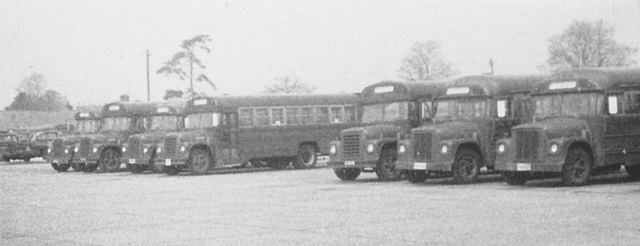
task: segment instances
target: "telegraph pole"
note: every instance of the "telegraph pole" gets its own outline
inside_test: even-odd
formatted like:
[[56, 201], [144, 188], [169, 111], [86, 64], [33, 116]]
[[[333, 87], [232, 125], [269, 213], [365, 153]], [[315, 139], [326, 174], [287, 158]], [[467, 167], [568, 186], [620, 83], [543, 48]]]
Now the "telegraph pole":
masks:
[[150, 56], [148, 48], [146, 51], [146, 55], [147, 75], [147, 98], [149, 102], [150, 100], [150, 84], [149, 67], [149, 58]]

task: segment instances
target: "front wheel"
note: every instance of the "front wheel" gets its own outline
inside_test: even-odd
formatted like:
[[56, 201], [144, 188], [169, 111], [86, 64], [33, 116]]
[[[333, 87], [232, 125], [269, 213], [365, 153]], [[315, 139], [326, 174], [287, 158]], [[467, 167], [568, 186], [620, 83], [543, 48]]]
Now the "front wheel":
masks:
[[629, 166], [625, 165], [625, 169], [626, 171], [631, 177], [635, 179], [640, 178], [640, 165]]
[[119, 170], [120, 164], [120, 159], [121, 157], [119, 152], [113, 149], [109, 148], [102, 152], [99, 159], [99, 168], [104, 172], [115, 172]]
[[405, 175], [410, 183], [422, 183], [428, 178], [428, 174], [426, 171], [422, 171], [410, 170], [405, 173]]
[[480, 156], [476, 151], [469, 149], [462, 149], [456, 153], [455, 159], [453, 165], [453, 178], [454, 182], [459, 184], [464, 183], [469, 183], [476, 182], [478, 178], [481, 163], [480, 165], [481, 160]]
[[163, 169], [166, 174], [171, 175], [176, 175], [181, 172], [183, 168], [182, 166], [172, 165], [170, 166], [165, 166]]
[[317, 152], [315, 147], [311, 145], [307, 144], [300, 146], [297, 157], [294, 163], [294, 167], [298, 169], [300, 169], [311, 168], [315, 166], [317, 162]]
[[189, 163], [190, 169], [192, 174], [199, 175], [206, 174], [209, 169], [211, 165], [211, 159], [207, 151], [205, 150], [196, 148], [192, 152], [189, 158]]
[[68, 164], [51, 163], [51, 165], [56, 171], [61, 172], [66, 172], [71, 166]]
[[346, 181], [350, 181], [354, 180], [361, 174], [361, 170], [356, 168], [334, 168], [334, 172], [337, 177], [342, 180]]
[[382, 150], [381, 154], [375, 169], [376, 174], [381, 181], [396, 181], [400, 179], [402, 175], [401, 171], [395, 168], [394, 164], [397, 158], [397, 152], [393, 149], [387, 148]]
[[570, 186], [579, 186], [586, 185], [591, 174], [592, 161], [590, 156], [588, 152], [581, 148], [578, 147], [569, 149], [566, 158], [565, 163], [562, 170], [562, 180], [565, 185]]
[[529, 179], [530, 175], [529, 173], [515, 172], [502, 172], [501, 175], [504, 181], [508, 183], [510, 185], [524, 185]]

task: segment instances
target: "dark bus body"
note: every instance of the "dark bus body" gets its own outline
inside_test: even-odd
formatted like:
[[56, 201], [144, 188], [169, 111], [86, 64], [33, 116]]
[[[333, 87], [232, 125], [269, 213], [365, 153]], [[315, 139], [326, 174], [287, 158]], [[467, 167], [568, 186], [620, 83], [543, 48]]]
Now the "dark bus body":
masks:
[[396, 169], [405, 171], [409, 182], [418, 183], [425, 181], [430, 173], [452, 174], [455, 183], [466, 183], [476, 181], [481, 168], [493, 169], [495, 157], [495, 141], [508, 135], [512, 126], [525, 122], [531, 115], [530, 100], [528, 94], [534, 84], [543, 77], [537, 76], [512, 76], [478, 75], [464, 77], [448, 82], [443, 91], [435, 100], [436, 111], [433, 124], [420, 127], [411, 130], [410, 138], [400, 142], [398, 146], [398, 160], [395, 165]]
[[586, 185], [590, 176], [601, 171], [618, 170], [622, 164], [632, 177], [640, 177], [640, 69], [606, 68], [584, 68], [559, 72], [537, 84], [531, 95], [535, 109], [533, 122], [516, 126], [511, 131], [511, 137], [500, 140], [496, 149], [497, 153], [496, 170], [501, 171], [506, 182], [513, 185], [522, 185], [537, 173], [544, 177], [544, 173], [561, 174], [563, 182], [567, 185]]
[[155, 163], [157, 165], [164, 165], [164, 169], [167, 174], [174, 175], [186, 168], [194, 174], [205, 174], [208, 170], [243, 166], [249, 163], [257, 167], [265, 165], [279, 169], [284, 168], [293, 162], [295, 168], [309, 168], [315, 166], [318, 154], [328, 154], [328, 142], [336, 137], [342, 129], [352, 127], [358, 122], [357, 95], [352, 94], [342, 95], [284, 95], [201, 97], [190, 100], [186, 105], [185, 131], [169, 133], [162, 145], [158, 148]]
[[361, 99], [362, 116], [361, 121], [364, 126], [342, 130], [339, 140], [331, 142], [329, 166], [334, 168], [335, 175], [342, 180], [354, 180], [363, 172], [375, 172], [379, 179], [385, 181], [392, 181], [400, 179], [402, 174], [394, 168], [393, 164], [396, 159], [396, 146], [402, 135], [409, 133], [410, 129], [417, 127], [422, 124], [431, 124], [432, 100], [443, 82], [439, 81], [411, 82], [382, 81], [371, 85], [363, 89], [360, 95]]
[[48, 154], [45, 160], [49, 162], [56, 171], [63, 172], [71, 168], [75, 171], [82, 171], [85, 165], [84, 161], [78, 163], [79, 159], [73, 159], [74, 155], [79, 151], [81, 139], [87, 134], [93, 134], [99, 131], [101, 124], [101, 118], [99, 109], [94, 111], [83, 111], [75, 114], [75, 124], [73, 133], [54, 140], [51, 146], [48, 150]]

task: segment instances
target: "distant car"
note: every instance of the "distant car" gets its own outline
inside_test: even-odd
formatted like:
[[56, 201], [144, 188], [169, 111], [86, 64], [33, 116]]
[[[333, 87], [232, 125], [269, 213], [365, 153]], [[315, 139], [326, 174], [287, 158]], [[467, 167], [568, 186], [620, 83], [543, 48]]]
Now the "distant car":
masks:
[[48, 131], [40, 131], [32, 134], [24, 133], [6, 133], [0, 134], [0, 152], [3, 161], [7, 161], [19, 159], [22, 160], [27, 161], [37, 157], [44, 157], [47, 153], [48, 146], [54, 139], [63, 135], [63, 132], [50, 130]]

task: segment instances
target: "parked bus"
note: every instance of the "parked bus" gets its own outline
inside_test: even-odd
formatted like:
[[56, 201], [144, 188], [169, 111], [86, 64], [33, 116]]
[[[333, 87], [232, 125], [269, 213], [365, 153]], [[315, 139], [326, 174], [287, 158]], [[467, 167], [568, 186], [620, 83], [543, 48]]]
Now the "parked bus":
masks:
[[73, 156], [79, 151], [81, 139], [88, 134], [93, 134], [98, 132], [101, 125], [100, 110], [86, 110], [75, 113], [75, 125], [72, 134], [55, 139], [52, 144], [47, 150], [48, 154], [45, 159], [50, 162], [52, 167], [57, 171], [64, 172], [71, 168], [75, 171], [82, 171], [85, 165], [83, 162], [77, 162], [79, 159], [74, 162]]
[[528, 95], [534, 84], [543, 77], [537, 76], [510, 76], [479, 75], [464, 77], [448, 82], [443, 91], [435, 100], [436, 112], [433, 119], [434, 124], [412, 129], [409, 139], [401, 141], [398, 147], [398, 160], [395, 165], [396, 169], [405, 171], [408, 180], [413, 183], [424, 182], [430, 173], [451, 174], [455, 183], [467, 183], [476, 181], [482, 167], [492, 170], [494, 166], [496, 140], [508, 136], [512, 126], [519, 124], [531, 117], [530, 99]]
[[431, 122], [432, 113], [432, 100], [443, 82], [439, 81], [417, 82], [403, 82], [383, 81], [364, 88], [361, 94], [362, 114], [361, 121], [364, 126], [343, 130], [339, 136], [339, 140], [332, 142], [330, 146], [330, 158], [328, 165], [333, 168], [336, 176], [342, 180], [354, 180], [363, 172], [375, 172], [379, 180], [388, 181], [401, 179], [402, 173], [393, 167], [397, 156], [396, 146], [402, 135], [408, 134], [411, 129]]
[[512, 185], [523, 185], [535, 174], [553, 173], [561, 174], [563, 183], [567, 185], [586, 185], [591, 175], [602, 171], [619, 170], [622, 164], [631, 177], [640, 177], [640, 69], [584, 68], [559, 72], [536, 85], [532, 98], [535, 107], [534, 122], [517, 126], [512, 129], [512, 137], [500, 140], [496, 150], [498, 155], [496, 169], [500, 171], [506, 182]]
[[82, 171], [91, 172], [95, 171], [98, 167], [104, 172], [114, 172], [120, 170], [121, 165], [120, 160], [122, 145], [130, 135], [143, 132], [148, 128], [148, 116], [152, 113], [155, 108], [155, 103], [145, 102], [115, 102], [104, 105], [102, 109], [102, 126], [99, 132], [82, 137], [78, 151], [74, 157], [74, 163], [76, 158], [79, 158], [78, 162], [87, 163]]
[[156, 165], [163, 165], [166, 173], [174, 176], [186, 167], [194, 174], [204, 174], [209, 170], [242, 166], [250, 162], [252, 166], [266, 165], [279, 169], [285, 168], [292, 162], [295, 168], [309, 168], [316, 165], [318, 154], [328, 154], [328, 143], [343, 129], [354, 126], [358, 122], [357, 95], [352, 94], [342, 95], [290, 95], [199, 97], [189, 101], [186, 106], [185, 131], [172, 133], [166, 137], [163, 146], [157, 149]]
[[123, 144], [121, 162], [126, 163], [132, 173], [140, 173], [146, 170], [150, 170], [157, 173], [163, 172], [162, 166], [157, 166], [153, 164], [156, 154], [156, 149], [159, 143], [161, 143], [169, 132], [182, 130], [184, 126], [185, 110], [187, 99], [173, 99], [158, 104], [150, 115], [149, 120], [150, 127], [145, 132], [136, 134], [130, 136], [127, 141]]

